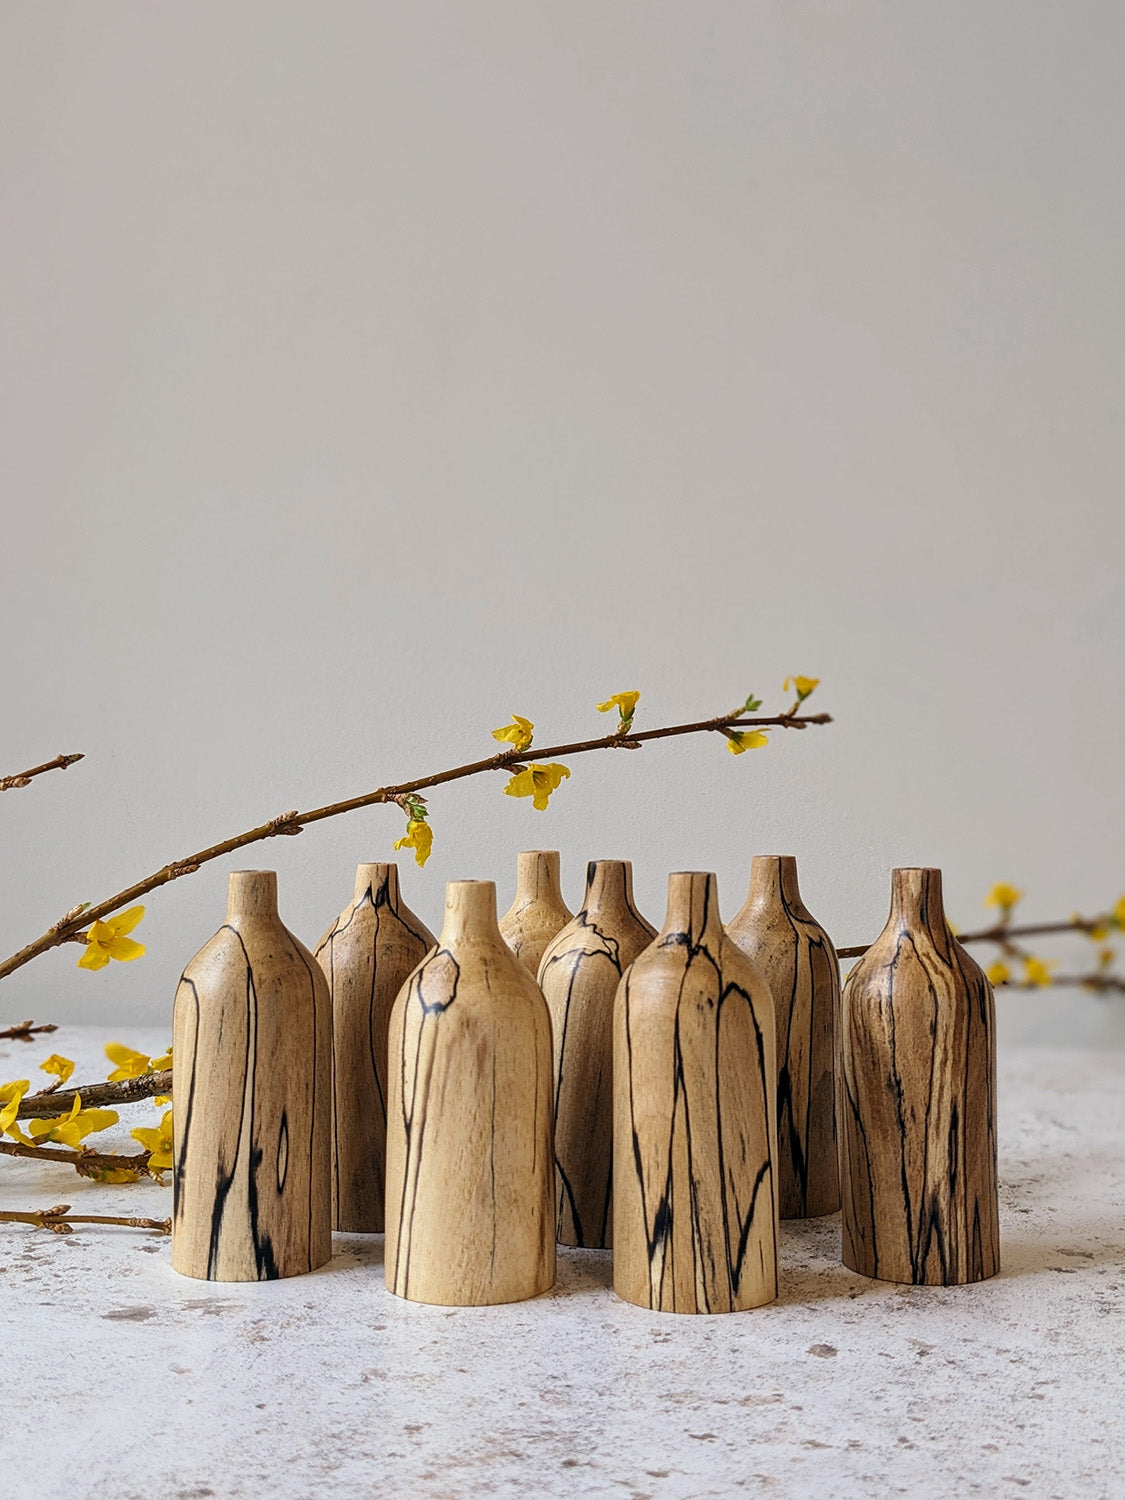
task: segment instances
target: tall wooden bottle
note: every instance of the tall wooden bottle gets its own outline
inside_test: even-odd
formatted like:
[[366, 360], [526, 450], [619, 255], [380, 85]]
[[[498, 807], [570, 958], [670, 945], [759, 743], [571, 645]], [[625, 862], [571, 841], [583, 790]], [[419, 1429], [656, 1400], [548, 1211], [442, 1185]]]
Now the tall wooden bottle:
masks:
[[776, 1298], [778, 1220], [775, 1164], [775, 1057], [773, 1003], [767, 983], [749, 959], [722, 932], [714, 874], [680, 873], [670, 876], [667, 918], [656, 940], [630, 965], [617, 990], [614, 1020], [614, 1127], [613, 1218], [615, 1291], [626, 1300], [655, 1310], [688, 1313], [721, 1313], [753, 1308]]
[[844, 1264], [869, 1277], [905, 1283], [950, 1285], [986, 1279], [999, 1270], [994, 1000], [986, 975], [952, 935], [943, 912], [940, 870], [902, 869], [893, 871], [891, 912], [885, 930], [854, 967], [841, 995], [839, 1116]]
[[554, 1052], [555, 1146], [558, 1199], [556, 1238], [562, 1244], [604, 1248], [612, 1243], [611, 1224], [613, 1113], [612, 1066], [613, 1007], [617, 986], [625, 969], [654, 938], [656, 930], [638, 913], [633, 903], [631, 863], [624, 861], [597, 861], [589, 863], [584, 907], [546, 947], [537, 978], [551, 1013]]
[[187, 965], [177, 989], [174, 1010], [174, 1113], [172, 1265], [184, 1275], [219, 1281], [253, 1281], [298, 1275], [324, 1264], [331, 1254], [331, 1009], [326, 980], [309, 951], [280, 923], [275, 872], [245, 871], [230, 874], [227, 922]]
[[387, 1041], [391, 1009], [402, 984], [437, 940], [401, 899], [395, 863], [368, 863], [357, 867], [354, 897], [316, 947], [315, 956], [327, 978], [332, 1001], [334, 1073], [334, 1223], [337, 1230], [361, 1233], [383, 1232], [386, 1143]]
[[499, 935], [493, 882], [463, 881], [447, 885], [445, 919], [438, 945], [412, 974], [397, 998], [391, 1016], [387, 1175], [386, 1285], [396, 1294], [416, 1301], [448, 1305], [481, 1305], [522, 1300], [549, 1290], [555, 1279], [554, 1204], [550, 1018], [541, 991]]
[[500, 920], [499, 929], [507, 945], [534, 977], [537, 973], [545, 948], [573, 917], [562, 898], [560, 875], [560, 857], [558, 851], [525, 851], [518, 854], [516, 894], [512, 905]]
[[798, 886], [796, 860], [791, 856], [755, 856], [752, 861], [749, 893], [745, 905], [726, 927], [727, 934], [754, 962], [768, 981], [774, 1000], [778, 1070], [777, 1097], [779, 1206], [782, 1219], [814, 1217], [835, 1212], [840, 1206], [834, 1083], [834, 1032], [840, 992], [838, 957], [826, 933], [804, 905]]

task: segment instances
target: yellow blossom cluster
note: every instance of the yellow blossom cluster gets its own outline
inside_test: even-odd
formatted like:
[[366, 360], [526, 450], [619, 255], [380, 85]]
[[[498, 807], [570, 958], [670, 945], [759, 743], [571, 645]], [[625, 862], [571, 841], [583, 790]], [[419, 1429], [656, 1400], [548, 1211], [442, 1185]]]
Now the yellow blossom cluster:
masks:
[[[29, 1119], [26, 1132], [19, 1123], [20, 1107], [31, 1082], [25, 1079], [0, 1084], [0, 1135], [6, 1135], [24, 1147], [59, 1146], [75, 1151], [76, 1157], [86, 1163], [86, 1138], [118, 1124], [119, 1116], [115, 1109], [83, 1106], [81, 1091], [76, 1091], [69, 1109], [55, 1116]], [[122, 1081], [169, 1069], [172, 1063], [172, 1050], [154, 1058], [119, 1043], [108, 1043], [104, 1049], [114, 1068], [108, 1075], [108, 1081]], [[134, 1130], [132, 1134], [151, 1154], [145, 1169], [154, 1175], [171, 1167], [172, 1110], [168, 1108], [157, 1130]], [[82, 1167], [85, 1173], [109, 1184], [136, 1181], [141, 1174], [137, 1169], [94, 1165]], [[69, 1080], [75, 1068], [74, 1061], [53, 1052], [40, 1066], [41, 1070], [59, 1081], [53, 1087]], [[171, 1096], [157, 1096], [157, 1105], [170, 1105]]]
[[139, 905], [104, 921], [94, 921], [85, 937], [87, 947], [77, 962], [78, 966], [90, 970], [99, 970], [107, 966], [112, 959], [123, 962], [131, 961], [145, 954], [145, 946], [128, 937], [145, 915], [145, 906]]

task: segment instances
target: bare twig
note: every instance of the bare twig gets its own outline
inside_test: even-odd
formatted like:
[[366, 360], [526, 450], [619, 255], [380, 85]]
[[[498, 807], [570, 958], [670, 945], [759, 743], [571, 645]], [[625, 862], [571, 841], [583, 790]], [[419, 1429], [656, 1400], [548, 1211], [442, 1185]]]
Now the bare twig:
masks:
[[55, 1092], [48, 1089], [32, 1095], [25, 1095], [18, 1105], [18, 1118], [44, 1118], [69, 1112], [77, 1095], [81, 1095], [82, 1108], [102, 1107], [134, 1102], [160, 1095], [172, 1094], [172, 1071], [168, 1069], [145, 1074], [135, 1078], [75, 1087]]
[[776, 727], [799, 730], [832, 722], [829, 714], [798, 716], [791, 714], [768, 717], [745, 717], [737, 711], [714, 718], [638, 732], [630, 730], [627, 738], [617, 734], [521, 752], [514, 747], [487, 758], [401, 784], [383, 788], [305, 812], [290, 811], [254, 828], [174, 862], [99, 903], [82, 907], [80, 918], [74, 908], [42, 935], [0, 964], [0, 978], [5, 977], [49, 949], [73, 940], [84, 925], [115, 913], [151, 891], [198, 869], [201, 865], [269, 837], [299, 834], [306, 825], [376, 804], [396, 802], [413, 793], [492, 770], [513, 770], [514, 766], [610, 748], [632, 748], [650, 740], [706, 732], [721, 732], [748, 727], [761, 728]]
[[33, 778], [51, 770], [64, 770], [85, 757], [81, 752], [71, 754], [60, 754], [51, 760], [22, 772], [0, 778], [0, 792], [26, 787]]
[[166, 1235], [171, 1233], [171, 1219], [157, 1220], [150, 1218], [70, 1214], [68, 1204], [59, 1204], [49, 1209], [34, 1211], [0, 1211], [0, 1222], [23, 1223], [62, 1234], [70, 1234], [74, 1224], [94, 1224], [113, 1225], [150, 1230]]
[[16, 1040], [30, 1043], [35, 1035], [40, 1034], [52, 1033], [58, 1029], [55, 1024], [46, 1024], [36, 1025], [30, 1019], [0, 1030], [0, 1040]]

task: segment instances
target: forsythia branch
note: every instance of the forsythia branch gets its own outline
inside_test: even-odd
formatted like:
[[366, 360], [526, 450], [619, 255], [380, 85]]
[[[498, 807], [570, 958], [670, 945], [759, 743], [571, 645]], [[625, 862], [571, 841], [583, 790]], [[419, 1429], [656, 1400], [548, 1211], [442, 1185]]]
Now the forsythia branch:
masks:
[[25, 1095], [19, 1103], [17, 1119], [48, 1118], [68, 1112], [73, 1105], [76, 1095], [80, 1095], [83, 1108], [101, 1107], [134, 1102], [156, 1096], [170, 1095], [172, 1091], [172, 1070], [168, 1069], [141, 1075], [137, 1077], [56, 1091], [47, 1090], [31, 1095]]
[[74, 1224], [95, 1224], [114, 1225], [151, 1230], [167, 1236], [171, 1231], [171, 1219], [157, 1220], [148, 1218], [70, 1214], [68, 1204], [59, 1204], [49, 1209], [34, 1211], [0, 1211], [0, 1222], [24, 1223], [60, 1234], [70, 1234]]
[[52, 1033], [58, 1029], [56, 1025], [52, 1023], [37, 1025], [29, 1019], [0, 1030], [0, 1040], [17, 1040], [27, 1042], [31, 1042], [34, 1036], [38, 1034]]
[[54, 759], [16, 774], [0, 777], [0, 792], [26, 787], [34, 777], [52, 770], [63, 770], [85, 757], [82, 753], [60, 754]]
[[119, 1171], [146, 1172], [150, 1153], [146, 1151], [132, 1154], [107, 1154], [85, 1149], [76, 1151], [66, 1147], [55, 1147], [44, 1145], [28, 1146], [16, 1141], [0, 1140], [0, 1154], [39, 1160], [51, 1160], [73, 1165], [80, 1175], [97, 1178], [101, 1173]]
[[309, 824], [377, 804], [399, 802], [410, 794], [493, 770], [510, 770], [526, 761], [543, 761], [604, 749], [637, 748], [649, 740], [707, 732], [725, 732], [747, 727], [772, 727], [803, 730], [810, 725], [823, 725], [833, 722], [829, 714], [747, 717], [738, 710], [706, 720], [667, 726], [623, 735], [619, 732], [592, 739], [521, 752], [515, 746], [484, 759], [398, 785], [380, 787], [373, 791], [305, 812], [292, 811], [170, 864], [101, 902], [74, 909], [39, 937], [0, 964], [0, 978], [5, 977], [51, 948], [75, 940], [86, 925], [118, 912], [149, 892], [199, 869], [203, 864], [270, 837], [299, 834]]

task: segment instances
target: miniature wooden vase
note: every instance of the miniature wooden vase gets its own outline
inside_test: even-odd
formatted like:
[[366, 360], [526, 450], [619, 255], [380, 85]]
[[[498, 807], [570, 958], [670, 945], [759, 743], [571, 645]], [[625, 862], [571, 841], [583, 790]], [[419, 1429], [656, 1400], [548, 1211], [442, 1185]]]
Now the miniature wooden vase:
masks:
[[777, 1056], [778, 1195], [781, 1218], [815, 1217], [835, 1212], [840, 1206], [834, 1083], [834, 1034], [840, 991], [838, 958], [827, 935], [804, 905], [798, 887], [796, 860], [791, 856], [755, 856], [752, 861], [749, 893], [745, 905], [726, 927], [727, 935], [752, 959], [769, 983], [774, 1002]]
[[559, 851], [525, 851], [518, 854], [516, 894], [512, 905], [500, 920], [499, 929], [505, 942], [532, 975], [536, 976], [545, 948], [573, 917], [562, 898]]
[[332, 999], [334, 1074], [334, 1227], [340, 1231], [376, 1233], [383, 1232], [386, 1143], [387, 1041], [391, 1009], [401, 986], [437, 940], [401, 900], [396, 864], [371, 862], [357, 867], [354, 897], [316, 947], [315, 956], [325, 974]]
[[449, 1305], [481, 1305], [522, 1300], [549, 1290], [555, 1279], [554, 1202], [550, 1017], [539, 987], [500, 937], [493, 882], [463, 881], [447, 885], [445, 920], [437, 947], [412, 974], [394, 1003], [389, 1034], [390, 1076], [387, 1143], [386, 1284], [396, 1294], [416, 1301]]
[[614, 1288], [623, 1299], [653, 1310], [688, 1313], [721, 1313], [753, 1308], [776, 1298], [778, 1219], [774, 1157], [776, 1073], [773, 1004], [768, 984], [751, 961], [723, 934], [713, 874], [680, 873], [670, 876], [667, 918], [656, 940], [638, 956], [618, 986], [614, 1018], [614, 1137], [613, 1192]]
[[328, 1261], [331, 1251], [331, 1112], [332, 1056], [331, 1005], [325, 977], [307, 949], [283, 926], [278, 915], [276, 874], [264, 870], [231, 873], [227, 921], [185, 968], [174, 999], [174, 1097], [172, 1264], [183, 1275], [219, 1281], [251, 1281], [287, 1277], [311, 1271]]
[[940, 870], [899, 868], [892, 874], [892, 904], [887, 926], [851, 972], [841, 1000], [839, 1113], [844, 1264], [869, 1277], [905, 1283], [948, 1285], [982, 1280], [999, 1270], [994, 1000], [986, 975], [953, 937], [943, 914]]
[[624, 861], [598, 861], [589, 863], [584, 907], [547, 946], [537, 976], [551, 1015], [554, 1051], [555, 1148], [558, 1196], [556, 1239], [566, 1245], [604, 1248], [611, 1244], [613, 1109], [613, 1008], [617, 987], [625, 969], [655, 936], [655, 929], [640, 916], [633, 903], [631, 863]]

